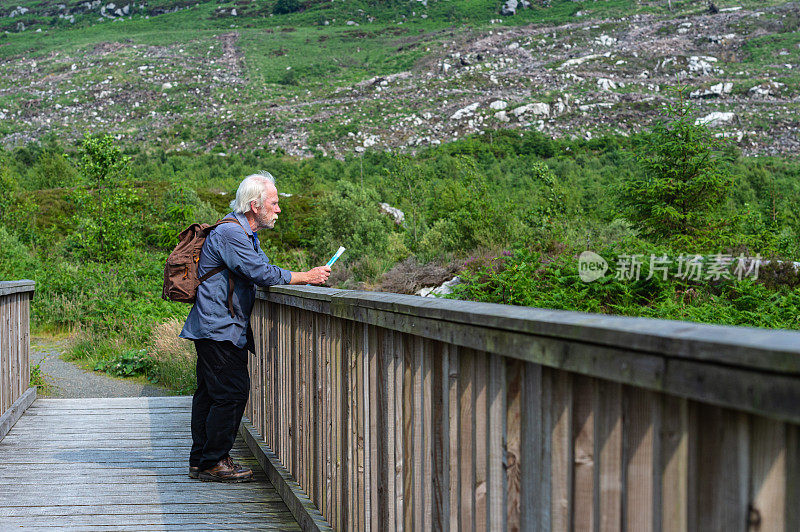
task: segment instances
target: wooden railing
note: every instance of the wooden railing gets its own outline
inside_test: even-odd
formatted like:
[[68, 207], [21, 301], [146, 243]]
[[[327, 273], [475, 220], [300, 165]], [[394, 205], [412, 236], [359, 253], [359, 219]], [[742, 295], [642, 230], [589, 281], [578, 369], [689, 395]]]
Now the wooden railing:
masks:
[[275, 287], [260, 293], [252, 319], [257, 347], [250, 361], [252, 383], [247, 415], [268, 445], [334, 527], [341, 530], [696, 530], [701, 531], [800, 530], [800, 333], [610, 316], [308, 287]]
[[35, 286], [34, 281], [23, 280], [21, 281], [0, 281], [0, 439], [2, 439], [21, 414], [35, 398], [35, 390], [30, 390], [29, 333], [30, 301], [33, 295]]

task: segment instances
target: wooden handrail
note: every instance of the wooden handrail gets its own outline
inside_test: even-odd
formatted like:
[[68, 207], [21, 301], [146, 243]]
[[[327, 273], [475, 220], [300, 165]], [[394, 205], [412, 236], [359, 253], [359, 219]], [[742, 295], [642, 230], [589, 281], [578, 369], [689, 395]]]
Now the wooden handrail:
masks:
[[30, 388], [29, 338], [30, 304], [35, 288], [35, 282], [28, 280], [0, 281], [0, 440], [4, 437], [22, 413], [35, 398], [35, 390]]
[[335, 528], [351, 530], [422, 529], [653, 529], [746, 530], [757, 516], [764, 531], [800, 529], [800, 513], [794, 503], [800, 493], [800, 333], [527, 308], [371, 292], [280, 286], [259, 292], [253, 319], [257, 348], [251, 359], [251, 399], [246, 413], [267, 443]]

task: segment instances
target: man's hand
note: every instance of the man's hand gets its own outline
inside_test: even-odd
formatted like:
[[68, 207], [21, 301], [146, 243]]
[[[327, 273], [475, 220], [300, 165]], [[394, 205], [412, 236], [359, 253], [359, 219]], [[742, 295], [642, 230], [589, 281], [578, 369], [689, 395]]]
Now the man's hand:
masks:
[[329, 266], [320, 266], [304, 272], [292, 272], [291, 283], [289, 284], [322, 284], [326, 282], [330, 275], [331, 269]]

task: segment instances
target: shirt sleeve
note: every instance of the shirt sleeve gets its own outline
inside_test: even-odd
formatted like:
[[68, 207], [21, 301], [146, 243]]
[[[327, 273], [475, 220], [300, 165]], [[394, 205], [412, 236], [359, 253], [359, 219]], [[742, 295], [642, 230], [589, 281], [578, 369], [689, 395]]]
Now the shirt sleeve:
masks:
[[[211, 233], [208, 238], [212, 240], [215, 249], [219, 250], [220, 260], [236, 275], [247, 279], [260, 286], [268, 286], [280, 284], [288, 284], [291, 280], [291, 271], [276, 266], [269, 263], [266, 256], [261, 252], [256, 251], [249, 237], [243, 229], [233, 224], [227, 224], [227, 227], [221, 226]], [[222, 231], [218, 230], [223, 227]]]

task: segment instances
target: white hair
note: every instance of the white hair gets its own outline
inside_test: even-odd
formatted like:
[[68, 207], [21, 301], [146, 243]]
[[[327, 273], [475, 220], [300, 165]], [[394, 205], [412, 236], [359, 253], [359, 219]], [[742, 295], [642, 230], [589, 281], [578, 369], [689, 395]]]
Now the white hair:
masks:
[[275, 179], [269, 172], [263, 171], [248, 176], [242, 181], [237, 190], [235, 199], [230, 202], [230, 207], [234, 212], [243, 214], [251, 210], [251, 202], [255, 201], [258, 208], [262, 205], [269, 186], [275, 187]]

